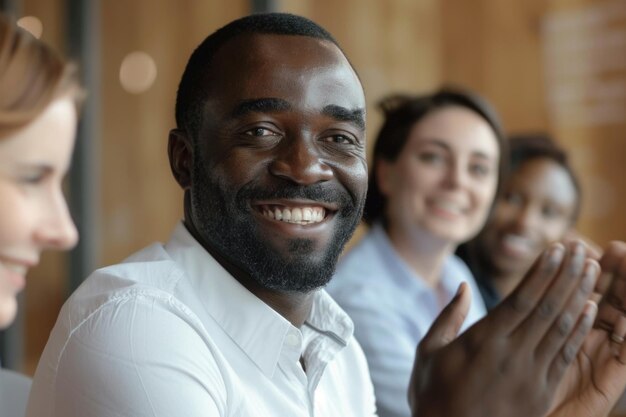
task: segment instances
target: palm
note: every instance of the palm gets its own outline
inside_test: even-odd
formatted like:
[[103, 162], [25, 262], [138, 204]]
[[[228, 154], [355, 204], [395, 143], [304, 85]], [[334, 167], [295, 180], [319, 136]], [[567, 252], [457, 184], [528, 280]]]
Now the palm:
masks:
[[616, 344], [610, 341], [608, 331], [597, 328], [590, 332], [577, 356], [576, 360], [570, 367], [559, 389], [560, 393], [560, 399], [554, 411], [550, 413], [550, 417], [565, 416], [583, 417], [607, 415], [626, 384], [626, 365], [620, 362]]

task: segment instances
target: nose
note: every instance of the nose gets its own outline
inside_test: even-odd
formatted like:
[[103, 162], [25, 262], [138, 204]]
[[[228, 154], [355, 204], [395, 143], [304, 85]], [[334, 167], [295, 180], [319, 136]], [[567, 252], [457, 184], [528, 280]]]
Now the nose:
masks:
[[532, 229], [535, 225], [537, 221], [538, 216], [536, 210], [529, 204], [524, 204], [517, 212], [514, 221], [517, 230], [522, 231], [526, 231]]
[[281, 144], [276, 156], [269, 165], [270, 174], [288, 180], [299, 185], [309, 185], [330, 180], [334, 176], [332, 168], [320, 158], [319, 150], [313, 141], [307, 140], [305, 138], [299, 137], [285, 142]]
[[463, 164], [456, 160], [453, 160], [447, 167], [447, 174], [445, 177], [445, 181], [447, 186], [454, 189], [463, 187], [467, 181], [468, 173], [464, 168]]
[[71, 217], [64, 196], [60, 190], [52, 196], [49, 206], [42, 217], [36, 232], [36, 239], [40, 245], [46, 248], [57, 249], [69, 249], [75, 246], [78, 240], [78, 233], [74, 223]]

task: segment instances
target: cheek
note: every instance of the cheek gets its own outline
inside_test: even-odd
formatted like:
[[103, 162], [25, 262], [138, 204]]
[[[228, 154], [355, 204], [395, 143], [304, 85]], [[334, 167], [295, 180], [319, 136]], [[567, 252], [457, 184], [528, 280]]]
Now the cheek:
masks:
[[431, 170], [415, 167], [413, 169], [405, 171], [395, 178], [396, 184], [395, 193], [398, 198], [411, 201], [420, 200], [429, 196], [432, 192], [436, 192], [438, 189], [438, 173]]
[[19, 193], [9, 193], [4, 190], [0, 190], [0, 249], [6, 248], [23, 241], [30, 234], [33, 219], [36, 214], [33, 209], [33, 203]]
[[258, 177], [268, 165], [269, 161], [266, 161], [262, 156], [257, 153], [239, 149], [230, 153], [227, 157], [219, 161], [212, 170], [218, 173], [233, 183], [237, 183], [248, 182], [250, 178]]
[[[474, 193], [475, 199], [475, 203], [477, 208], [476, 212], [476, 216], [482, 219], [486, 219], [493, 204], [495, 197], [495, 184], [481, 184]], [[506, 216], [505, 210], [496, 210], [494, 213], [494, 218], [497, 216]]]
[[17, 310], [17, 302], [16, 297], [13, 291], [7, 290], [4, 282], [5, 278], [0, 271], [0, 330], [9, 326], [15, 318]]
[[366, 161], [360, 158], [355, 158], [354, 160], [340, 164], [329, 164], [331, 167], [337, 180], [358, 200], [364, 200], [367, 192], [368, 180], [368, 169]]
[[490, 229], [496, 231], [505, 227], [515, 220], [517, 216], [517, 210], [511, 206], [506, 203], [501, 202], [496, 204], [493, 214], [489, 224]]
[[205, 177], [194, 181], [197, 183], [211, 184], [218, 187], [221, 191], [232, 197], [245, 185], [253, 181], [261, 181], [264, 177], [261, 170], [262, 166], [253, 158], [248, 154], [244, 152], [231, 152], [226, 158], [218, 160], [210, 160], [204, 165], [195, 170], [195, 175]]
[[552, 221], [547, 221], [542, 225], [541, 230], [546, 244], [561, 240], [565, 235], [569, 228], [567, 221], [563, 220], [556, 220]]
[[496, 198], [497, 184], [497, 179], [493, 178], [489, 183], [485, 184], [483, 188], [483, 192], [485, 203], [486, 204], [490, 206], [492, 205]]

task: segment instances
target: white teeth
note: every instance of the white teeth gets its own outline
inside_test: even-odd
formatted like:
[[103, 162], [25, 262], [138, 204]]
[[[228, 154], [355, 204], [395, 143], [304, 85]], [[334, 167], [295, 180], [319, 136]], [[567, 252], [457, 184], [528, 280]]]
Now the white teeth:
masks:
[[514, 256], [519, 256], [526, 257], [530, 256], [534, 253], [535, 249], [535, 245], [533, 240], [526, 237], [515, 234], [506, 234], [501, 238], [502, 247], [510, 254]]
[[441, 200], [437, 200], [439, 201], [435, 201], [435, 205], [444, 210], [457, 214], [462, 214], [463, 210], [464, 209], [457, 204], [456, 204], [449, 201]]
[[21, 275], [25, 275], [28, 269], [25, 265], [20, 265], [8, 262], [1, 262], [2, 264], [6, 269], [19, 274]]
[[301, 208], [297, 207], [293, 208], [280, 208], [276, 207], [272, 209], [265, 208], [261, 211], [264, 216], [269, 218], [285, 222], [305, 225], [314, 223], [318, 223], [324, 220], [325, 216], [325, 209], [318, 207], [305, 207]]
[[302, 210], [299, 208], [294, 208], [292, 211], [292, 221], [295, 222], [300, 222], [303, 220], [302, 215]]
[[518, 247], [523, 247], [527, 248], [532, 246], [532, 242], [527, 238], [517, 235], [512, 234], [508, 234], [503, 237], [503, 241], [507, 244]]

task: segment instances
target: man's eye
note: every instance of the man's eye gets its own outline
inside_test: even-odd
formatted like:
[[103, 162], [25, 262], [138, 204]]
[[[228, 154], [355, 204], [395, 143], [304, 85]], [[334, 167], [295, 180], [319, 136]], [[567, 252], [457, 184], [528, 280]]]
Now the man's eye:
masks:
[[248, 130], [244, 133], [247, 135], [257, 137], [271, 136], [275, 136], [277, 134], [276, 133], [268, 129], [260, 127], [259, 127]]
[[328, 142], [340, 144], [353, 144], [354, 140], [348, 136], [339, 134], [337, 135], [332, 135], [325, 138], [325, 141]]

